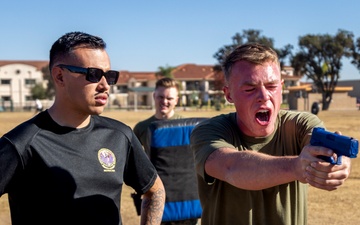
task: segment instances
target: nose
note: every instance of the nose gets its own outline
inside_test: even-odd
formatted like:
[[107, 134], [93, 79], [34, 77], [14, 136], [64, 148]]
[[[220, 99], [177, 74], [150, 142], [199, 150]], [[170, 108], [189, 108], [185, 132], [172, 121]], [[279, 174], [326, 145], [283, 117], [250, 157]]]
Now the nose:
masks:
[[110, 87], [110, 86], [106, 80], [105, 76], [102, 76], [99, 82], [98, 81], [98, 86], [102, 87], [102, 89], [104, 89], [108, 90]]
[[163, 104], [167, 104], [169, 102], [167, 98], [161, 98], [161, 103]]
[[265, 86], [261, 86], [259, 89], [258, 94], [258, 101], [261, 102], [265, 102], [269, 100], [270, 99], [269, 94], [269, 92]]

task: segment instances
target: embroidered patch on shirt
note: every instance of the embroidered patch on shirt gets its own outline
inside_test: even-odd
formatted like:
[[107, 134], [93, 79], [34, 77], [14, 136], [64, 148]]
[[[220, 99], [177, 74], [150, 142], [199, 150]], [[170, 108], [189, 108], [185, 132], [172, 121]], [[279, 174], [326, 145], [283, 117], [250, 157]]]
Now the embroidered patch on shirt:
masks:
[[114, 154], [111, 150], [104, 148], [103, 148], [98, 151], [98, 159], [104, 169], [104, 172], [115, 172], [114, 167], [115, 169], [116, 162], [116, 158]]

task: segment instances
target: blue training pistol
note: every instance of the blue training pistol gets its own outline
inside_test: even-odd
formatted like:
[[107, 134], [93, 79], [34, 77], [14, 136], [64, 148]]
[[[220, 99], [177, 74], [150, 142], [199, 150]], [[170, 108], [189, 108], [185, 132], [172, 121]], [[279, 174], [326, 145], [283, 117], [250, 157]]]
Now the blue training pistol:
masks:
[[326, 131], [324, 128], [319, 127], [315, 127], [313, 130], [310, 142], [311, 145], [318, 146], [322, 146], [333, 150], [338, 156], [336, 162], [333, 157], [321, 156], [317, 156], [324, 160], [333, 164], [341, 165], [341, 156], [344, 155], [351, 158], [356, 158], [358, 153], [358, 145], [359, 147], [358, 140], [353, 138]]

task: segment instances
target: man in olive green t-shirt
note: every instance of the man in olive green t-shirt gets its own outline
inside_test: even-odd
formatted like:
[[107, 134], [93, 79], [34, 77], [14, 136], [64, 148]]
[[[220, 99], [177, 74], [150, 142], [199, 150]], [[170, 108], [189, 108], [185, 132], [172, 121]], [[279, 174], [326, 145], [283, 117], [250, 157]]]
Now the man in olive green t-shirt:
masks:
[[282, 98], [282, 88], [283, 82], [280, 71], [280, 65], [276, 52], [268, 47], [256, 43], [239, 46], [224, 59], [223, 67], [225, 78], [225, 85], [223, 89], [226, 99], [235, 106], [237, 112], [217, 116], [199, 124], [193, 131], [191, 135], [191, 146], [195, 156], [195, 164], [198, 176], [199, 194], [203, 211], [201, 221], [201, 225], [262, 225], [266, 224], [279, 225], [306, 225], [307, 219], [307, 184], [320, 189], [331, 191], [337, 189], [349, 177], [351, 160], [344, 156], [342, 165], [333, 165], [318, 158], [319, 155], [330, 156], [336, 156], [331, 149], [309, 145], [310, 139], [313, 128], [318, 126], [323, 127], [323, 122], [315, 115], [305, 112], [295, 112], [280, 110]]

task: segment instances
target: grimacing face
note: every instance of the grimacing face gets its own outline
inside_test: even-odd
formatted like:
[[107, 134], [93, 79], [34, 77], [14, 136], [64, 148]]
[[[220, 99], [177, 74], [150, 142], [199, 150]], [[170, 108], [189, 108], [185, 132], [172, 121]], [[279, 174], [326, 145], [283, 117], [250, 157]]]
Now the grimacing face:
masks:
[[176, 88], [174, 87], [168, 87], [170, 88], [163, 87], [159, 87], [154, 93], [154, 98], [157, 118], [162, 118], [166, 119], [171, 117], [174, 113], [174, 110], [178, 102], [178, 92]]
[[274, 131], [274, 127], [278, 113], [279, 112], [282, 100], [282, 90], [283, 80], [281, 80], [280, 68], [278, 64], [274, 62], [267, 62], [262, 65], [255, 64], [245, 61], [239, 61], [234, 64], [227, 86], [223, 89], [227, 100], [231, 103], [234, 103], [237, 113], [237, 123], [239, 127], [245, 135], [255, 137], [265, 137], [269, 135]]

